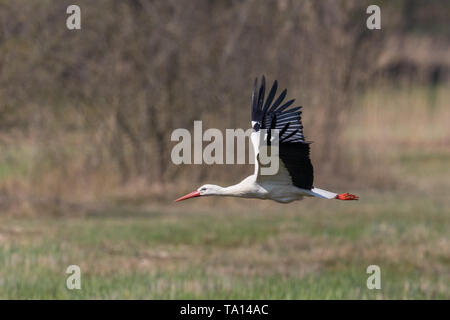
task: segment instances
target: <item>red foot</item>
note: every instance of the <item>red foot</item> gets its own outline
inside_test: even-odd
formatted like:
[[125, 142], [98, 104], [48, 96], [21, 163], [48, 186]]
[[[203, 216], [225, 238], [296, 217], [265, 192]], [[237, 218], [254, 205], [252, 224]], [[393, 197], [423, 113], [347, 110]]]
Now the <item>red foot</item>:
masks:
[[357, 196], [352, 194], [346, 193], [342, 193], [344, 194], [338, 194], [336, 197], [336, 199], [341, 200], [357, 200], [360, 198]]

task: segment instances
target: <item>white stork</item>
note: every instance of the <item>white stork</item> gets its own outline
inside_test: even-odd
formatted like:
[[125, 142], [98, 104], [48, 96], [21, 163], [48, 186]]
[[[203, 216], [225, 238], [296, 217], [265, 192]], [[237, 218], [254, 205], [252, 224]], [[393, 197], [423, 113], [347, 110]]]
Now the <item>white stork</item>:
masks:
[[[249, 176], [237, 184], [227, 187], [223, 187], [216, 185], [206, 184], [192, 192], [175, 200], [176, 202], [195, 197], [206, 196], [228, 196], [246, 198], [268, 199], [283, 203], [287, 203], [297, 200], [301, 200], [305, 197], [315, 197], [325, 199], [352, 200], [358, 200], [357, 196], [347, 193], [339, 194], [313, 187], [313, 168], [310, 158], [310, 142], [305, 141], [301, 119], [301, 106], [288, 109], [296, 99], [290, 100], [281, 105], [287, 93], [286, 88], [273, 103], [277, 89], [277, 81], [275, 81], [265, 101], [265, 79], [263, 75], [260, 88], [257, 94], [257, 78], [255, 82], [252, 95], [252, 128], [251, 139], [254, 150], [255, 162], [254, 174]], [[279, 129], [279, 171], [273, 175], [261, 175], [261, 164], [259, 160], [260, 140], [261, 129], [267, 129], [266, 141], [270, 141], [270, 129]]]

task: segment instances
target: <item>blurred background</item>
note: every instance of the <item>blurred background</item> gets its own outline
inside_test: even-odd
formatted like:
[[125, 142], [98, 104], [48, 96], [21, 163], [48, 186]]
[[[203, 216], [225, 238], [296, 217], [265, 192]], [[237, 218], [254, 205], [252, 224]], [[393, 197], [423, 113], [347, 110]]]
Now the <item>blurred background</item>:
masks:
[[[350, 1], [313, 0], [247, 1], [212, 0], [124, 1], [101, 0], [95, 1], [0, 1], [0, 298], [278, 298], [282, 299], [325, 298], [450, 298], [450, 124], [450, 2], [442, 0]], [[276, 80], [302, 108], [306, 139], [311, 140], [316, 187], [359, 194], [360, 202], [338, 203], [311, 199], [287, 205], [242, 199], [196, 199], [175, 205], [171, 201], [205, 183], [234, 184], [253, 172], [250, 165], [174, 165], [171, 161], [171, 132], [178, 127], [192, 130], [194, 120], [203, 120], [203, 128], [250, 128], [250, 105], [253, 80], [264, 74], [269, 83]], [[82, 290], [69, 291], [65, 286], [65, 270], [71, 263], [82, 267]], [[374, 263], [382, 268], [382, 290], [367, 290], [365, 268]], [[66, 29], [66, 8], [72, 3], [81, 7], [81, 30]], [[366, 29], [367, 7], [372, 3], [381, 7], [381, 30]]]

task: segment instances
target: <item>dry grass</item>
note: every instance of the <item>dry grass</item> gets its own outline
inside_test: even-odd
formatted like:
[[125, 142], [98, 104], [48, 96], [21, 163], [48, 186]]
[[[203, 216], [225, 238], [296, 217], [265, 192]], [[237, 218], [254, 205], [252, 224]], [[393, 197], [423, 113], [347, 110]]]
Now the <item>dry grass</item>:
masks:
[[[450, 297], [449, 276], [450, 239], [447, 232], [450, 221], [443, 206], [446, 200], [436, 199], [419, 199], [406, 195], [394, 194], [390, 196], [367, 192], [358, 203], [347, 204], [327, 201], [311, 201], [285, 206], [277, 205], [257, 210], [224, 208], [214, 210], [186, 205], [175, 208], [157, 207], [139, 212], [104, 213], [102, 217], [93, 214], [83, 218], [2, 219], [1, 276], [4, 281], [0, 294], [4, 298], [262, 298], [407, 298], [446, 298]], [[83, 290], [76, 292], [65, 289], [65, 268], [71, 264], [80, 265], [82, 272]], [[380, 265], [382, 272], [382, 291], [370, 291], [365, 287], [366, 267], [371, 264]]]

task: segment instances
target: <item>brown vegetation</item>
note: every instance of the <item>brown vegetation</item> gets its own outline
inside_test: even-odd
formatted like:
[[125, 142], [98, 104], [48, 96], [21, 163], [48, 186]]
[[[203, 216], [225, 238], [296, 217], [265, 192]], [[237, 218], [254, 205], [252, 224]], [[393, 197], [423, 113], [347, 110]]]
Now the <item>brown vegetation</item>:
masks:
[[[288, 95], [304, 106], [305, 135], [314, 142], [313, 155], [318, 181], [329, 181], [334, 177], [352, 178], [360, 163], [371, 160], [364, 149], [347, 148], [343, 133], [356, 102], [370, 85], [389, 82], [388, 77], [405, 74], [396, 63], [407, 61], [418, 70], [410, 80], [422, 83], [445, 81], [448, 74], [448, 35], [443, 31], [415, 33], [409, 26], [412, 17], [426, 26], [435, 18], [435, 25], [447, 19], [435, 5], [426, 4], [428, 15], [422, 14], [421, 4], [413, 0], [382, 4], [382, 31], [370, 31], [365, 26], [369, 1], [253, 1], [143, 1], [76, 1], [82, 11], [82, 30], [68, 31], [65, 24], [68, 1], [0, 1], [0, 20], [2, 24], [0, 36], [0, 143], [2, 150], [0, 165], [0, 206], [7, 208], [21, 204], [21, 210], [31, 207], [72, 206], [83, 201], [105, 199], [122, 194], [134, 196], [156, 194], [168, 188], [183, 189], [185, 185], [210, 179], [225, 183], [236, 181], [250, 171], [248, 166], [236, 166], [230, 176], [228, 166], [174, 166], [170, 160], [171, 143], [170, 135], [174, 128], [192, 128], [194, 120], [203, 120], [204, 127], [229, 128], [249, 128], [250, 90], [254, 78], [265, 74], [269, 81], [278, 80], [281, 86], [288, 88]], [[389, 42], [423, 43], [417, 55], [408, 51], [407, 58]], [[372, 170], [366, 168], [364, 179], [370, 179]], [[439, 42], [439, 50], [430, 50], [435, 40]], [[428, 76], [439, 69], [438, 80]]]

